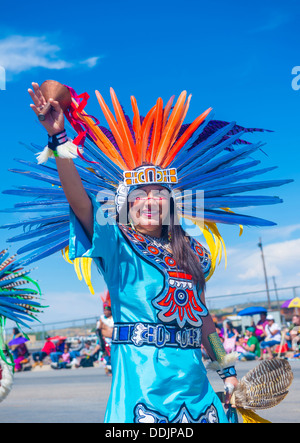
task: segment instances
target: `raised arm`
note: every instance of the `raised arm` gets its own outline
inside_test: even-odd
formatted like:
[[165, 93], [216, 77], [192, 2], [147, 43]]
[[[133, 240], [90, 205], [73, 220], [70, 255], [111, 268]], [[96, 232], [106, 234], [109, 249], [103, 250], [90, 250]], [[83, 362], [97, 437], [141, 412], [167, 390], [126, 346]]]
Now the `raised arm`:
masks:
[[[83, 186], [81, 179], [73, 162], [71, 159], [62, 159], [57, 157], [56, 160], [57, 168], [62, 186], [67, 199], [72, 209], [84, 228], [90, 239], [93, 237], [93, 211], [92, 204]], [[52, 110], [46, 116], [45, 120], [41, 122], [47, 131], [49, 136], [53, 136], [60, 133], [64, 130], [65, 121], [63, 112], [58, 102], [50, 99]], [[46, 104], [46, 101], [37, 83], [32, 83], [33, 89], [29, 89], [28, 91], [34, 103], [30, 105], [37, 116]]]

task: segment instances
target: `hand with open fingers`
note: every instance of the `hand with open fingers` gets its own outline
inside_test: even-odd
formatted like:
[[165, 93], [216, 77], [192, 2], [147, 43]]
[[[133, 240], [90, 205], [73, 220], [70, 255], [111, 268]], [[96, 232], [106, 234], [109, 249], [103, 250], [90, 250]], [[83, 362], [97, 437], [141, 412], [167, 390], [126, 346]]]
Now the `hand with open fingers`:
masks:
[[[50, 98], [49, 101], [52, 107], [51, 112], [48, 112], [45, 118], [41, 123], [45, 128], [50, 136], [57, 134], [64, 130], [64, 114], [58, 101], [56, 101]], [[32, 82], [32, 89], [28, 89], [29, 94], [33, 100], [34, 104], [30, 104], [30, 106], [33, 110], [37, 116], [38, 116], [41, 111], [47, 103], [47, 102], [40, 89], [38, 83]]]
[[[232, 395], [238, 384], [238, 379], [235, 377], [229, 377], [225, 379], [225, 385], [224, 383], [225, 389], [225, 409], [228, 409], [229, 407]], [[233, 404], [232, 407], [235, 407]]]

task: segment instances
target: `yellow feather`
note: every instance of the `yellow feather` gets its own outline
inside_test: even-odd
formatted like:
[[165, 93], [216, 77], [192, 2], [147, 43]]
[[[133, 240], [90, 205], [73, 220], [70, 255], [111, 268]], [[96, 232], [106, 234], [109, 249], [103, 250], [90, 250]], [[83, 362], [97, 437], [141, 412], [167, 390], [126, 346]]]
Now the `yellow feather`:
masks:
[[96, 294], [95, 293], [91, 281], [91, 269], [92, 259], [83, 257], [82, 259], [81, 257], [81, 267], [84, 279], [92, 295]]
[[[240, 231], [239, 235], [240, 237], [243, 233], [244, 228], [243, 225], [239, 225], [240, 227]], [[227, 212], [229, 212], [233, 214], [235, 213], [231, 210], [229, 209], [231, 208], [219, 208], [225, 210]]]
[[225, 266], [227, 268], [227, 256], [225, 244], [221, 235], [215, 223], [206, 222], [203, 226], [203, 220], [198, 219], [185, 216], [183, 217], [193, 221], [194, 224], [199, 227], [206, 241], [211, 257], [211, 269], [209, 274], [206, 279], [207, 281], [211, 278], [214, 273], [217, 264], [219, 265], [221, 261], [223, 254], [224, 250]]
[[74, 268], [76, 273], [79, 280], [82, 281], [82, 275], [80, 269], [80, 258], [76, 258], [74, 261]]
[[74, 265], [74, 269], [79, 280], [82, 281], [83, 278], [89, 289], [92, 295], [96, 294], [95, 293], [94, 289], [91, 282], [91, 273], [92, 259], [83, 257], [81, 258], [76, 258], [74, 261], [70, 260], [69, 255], [69, 247], [66, 247], [65, 249], [61, 251], [64, 259], [67, 262]]
[[73, 260], [72, 262], [69, 258], [69, 247], [67, 247], [61, 251], [62, 253], [62, 255], [65, 261], [71, 264], [73, 264]]
[[265, 419], [264, 419], [255, 413], [251, 410], [241, 408], [237, 408], [238, 412], [241, 414], [243, 421], [243, 423], [258, 423], [271, 424], [271, 422]]

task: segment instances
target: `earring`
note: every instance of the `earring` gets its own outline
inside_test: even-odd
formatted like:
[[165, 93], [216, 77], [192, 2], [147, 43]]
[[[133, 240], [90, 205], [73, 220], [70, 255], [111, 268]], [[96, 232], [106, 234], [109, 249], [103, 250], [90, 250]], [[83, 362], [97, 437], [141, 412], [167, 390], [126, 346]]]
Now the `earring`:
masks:
[[132, 220], [133, 219], [129, 218], [129, 223], [131, 227], [134, 231], [136, 230]]

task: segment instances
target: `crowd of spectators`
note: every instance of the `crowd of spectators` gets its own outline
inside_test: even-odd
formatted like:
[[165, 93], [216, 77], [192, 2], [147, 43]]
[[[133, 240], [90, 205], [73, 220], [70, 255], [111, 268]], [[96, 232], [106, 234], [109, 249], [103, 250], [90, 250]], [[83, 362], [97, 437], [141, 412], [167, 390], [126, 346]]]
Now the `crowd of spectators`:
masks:
[[47, 336], [44, 344], [41, 349], [30, 354], [25, 342], [28, 341], [18, 329], [14, 327], [12, 340], [24, 338], [23, 342], [9, 347], [14, 361], [16, 371], [19, 372], [26, 369], [32, 369], [46, 365], [50, 365], [53, 370], [86, 367], [93, 367], [96, 362], [102, 363], [107, 373], [111, 373], [110, 358], [110, 351], [113, 329], [114, 325], [110, 306], [105, 306], [104, 313], [99, 320], [96, 326], [96, 332], [93, 340], [83, 338], [78, 338], [77, 342], [70, 342], [67, 337], [53, 337]]
[[224, 322], [223, 326], [216, 325], [218, 333], [223, 343], [225, 349], [227, 353], [235, 351], [239, 353], [239, 359], [243, 361], [250, 360], [261, 360], [265, 358], [272, 359], [278, 354], [283, 355], [288, 354], [294, 358], [300, 358], [300, 315], [296, 314], [293, 316], [292, 323], [289, 327], [282, 330], [271, 314], [260, 314], [260, 320], [256, 323], [252, 322], [242, 333], [241, 328], [235, 328], [230, 321]]

